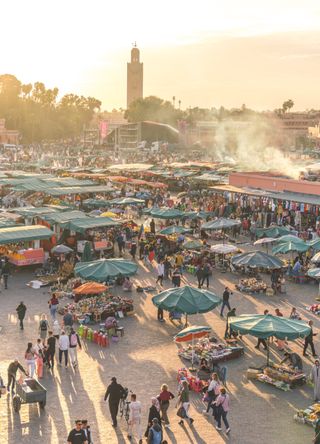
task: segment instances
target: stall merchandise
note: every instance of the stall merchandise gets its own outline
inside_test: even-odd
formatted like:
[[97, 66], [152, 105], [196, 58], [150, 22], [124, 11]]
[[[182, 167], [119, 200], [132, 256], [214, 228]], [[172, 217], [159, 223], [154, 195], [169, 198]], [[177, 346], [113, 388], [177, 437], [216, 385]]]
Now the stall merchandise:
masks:
[[109, 294], [104, 296], [96, 296], [83, 299], [76, 303], [71, 303], [58, 311], [63, 314], [65, 310], [71, 311], [74, 315], [76, 321], [80, 322], [98, 322], [112, 316], [122, 316], [118, 313], [123, 313], [123, 315], [127, 315], [133, 311], [133, 300], [125, 297], [115, 296]]
[[274, 364], [276, 365], [264, 367], [262, 371], [256, 375], [256, 379], [261, 382], [267, 383], [274, 386], [279, 389], [286, 391], [290, 390], [290, 388], [294, 388], [302, 385], [306, 383], [306, 376], [303, 372], [295, 371], [285, 366]]
[[313, 304], [313, 305], [306, 307], [306, 310], [310, 311], [315, 314], [319, 316], [320, 314], [320, 304]]
[[209, 362], [213, 364], [237, 358], [241, 356], [244, 352], [244, 348], [237, 346], [229, 346], [219, 343], [213, 343], [207, 338], [203, 338], [194, 344], [192, 352], [192, 345], [179, 349], [178, 354], [180, 358], [185, 359], [191, 361], [193, 356], [194, 362], [200, 362], [203, 357]]
[[265, 292], [267, 288], [267, 284], [263, 281], [255, 278], [248, 278], [246, 279], [240, 279], [238, 284], [235, 285], [236, 289], [242, 292], [255, 293], [261, 293]]
[[315, 427], [316, 422], [318, 419], [317, 411], [318, 413], [320, 410], [320, 403], [316, 403], [303, 410], [297, 410], [297, 411], [294, 416], [294, 420], [300, 423], [306, 424]]

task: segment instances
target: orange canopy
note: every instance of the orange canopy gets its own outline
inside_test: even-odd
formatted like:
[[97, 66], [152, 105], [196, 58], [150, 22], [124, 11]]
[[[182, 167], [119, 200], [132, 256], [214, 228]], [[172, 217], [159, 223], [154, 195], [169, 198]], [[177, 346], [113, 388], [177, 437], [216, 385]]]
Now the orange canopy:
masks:
[[107, 290], [108, 287], [102, 284], [95, 282], [87, 282], [76, 288], [73, 292], [78, 295], [82, 295], [95, 294], [101, 293]]

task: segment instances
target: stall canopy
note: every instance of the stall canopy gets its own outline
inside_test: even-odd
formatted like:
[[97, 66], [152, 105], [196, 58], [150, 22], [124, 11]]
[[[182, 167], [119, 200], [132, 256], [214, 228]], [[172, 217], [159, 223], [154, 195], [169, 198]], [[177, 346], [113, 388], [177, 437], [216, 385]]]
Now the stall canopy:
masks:
[[167, 236], [167, 235], [180, 234], [186, 233], [192, 231], [192, 230], [184, 228], [185, 227], [175, 225], [171, 225], [171, 226], [165, 228], [159, 231], [158, 234], [164, 235]]
[[289, 241], [287, 242], [283, 242], [273, 248], [272, 251], [273, 254], [285, 254], [291, 252], [295, 252], [302, 253], [307, 251], [310, 247], [306, 243], [302, 242], [303, 243], [293, 241]]
[[58, 196], [72, 194], [79, 194], [100, 193], [105, 193], [109, 192], [114, 191], [114, 189], [104, 185], [101, 185], [97, 186], [87, 186], [79, 187], [81, 186], [71, 187], [59, 187], [47, 188], [49, 189], [42, 191], [48, 194], [54, 196]]
[[56, 246], [51, 249], [51, 252], [58, 255], [61, 254], [68, 254], [74, 251], [69, 247], [65, 245], [61, 244]]
[[83, 201], [83, 204], [89, 207], [97, 207], [97, 208], [101, 207], [105, 207], [111, 204], [109, 200], [95, 199], [87, 199]]
[[52, 231], [46, 227], [39, 225], [33, 225], [29, 226], [22, 226], [6, 228], [0, 228], [0, 244], [7, 244], [22, 241], [31, 241], [36, 240], [47, 239], [54, 235]]
[[183, 247], [184, 249], [193, 250], [200, 250], [203, 246], [203, 245], [202, 241], [198, 240], [186, 240], [188, 241], [184, 242]]
[[179, 218], [183, 217], [184, 213], [181, 211], [176, 209], [166, 208], [153, 208], [152, 210], [151, 208], [150, 214], [152, 217], [162, 219], [172, 219]]
[[44, 215], [40, 218], [48, 222], [52, 225], [58, 223], [56, 224], [61, 224], [66, 223], [72, 220], [85, 218], [89, 218], [88, 217], [84, 212], [76, 210], [72, 210], [74, 211], [68, 211], [60, 213], [52, 213]]
[[236, 246], [231, 244], [217, 244], [212, 246], [211, 246], [210, 250], [215, 253], [220, 254], [228, 254], [233, 253], [238, 251], [240, 249]]
[[286, 235], [291, 233], [290, 229], [286, 227], [282, 226], [271, 226], [268, 228], [259, 228], [251, 230], [256, 234], [257, 238], [266, 237], [271, 237], [276, 238], [280, 236]]
[[108, 289], [109, 288], [105, 285], [95, 282], [87, 282], [73, 290], [74, 293], [78, 295], [84, 295], [97, 294], [102, 293]]
[[306, 244], [315, 251], [320, 251], [320, 238], [317, 238], [310, 241], [307, 241]]
[[216, 294], [207, 290], [199, 289], [187, 285], [187, 286], [177, 288], [173, 288], [163, 291], [151, 299], [154, 305], [168, 311], [175, 311], [186, 314], [190, 314], [205, 313], [213, 309], [223, 302]]
[[121, 259], [103, 259], [85, 263], [77, 263], [75, 267], [75, 275], [83, 278], [84, 279], [88, 279], [100, 282], [104, 282], [108, 279], [113, 278], [120, 276], [130, 276], [134, 275], [137, 271], [138, 267], [136, 263], [129, 261]]
[[191, 326], [182, 330], [174, 337], [174, 341], [179, 343], [182, 342], [189, 342], [194, 340], [195, 339], [199, 339], [203, 337], [208, 335], [211, 330], [211, 328], [207, 326]]
[[223, 218], [219, 218], [219, 219], [214, 220], [206, 223], [201, 226], [202, 231], [203, 230], [221, 230], [231, 228], [235, 226], [237, 226], [241, 224], [241, 222], [237, 220]]
[[77, 232], [84, 233], [86, 230], [91, 229], [106, 227], [112, 227], [121, 225], [121, 223], [114, 220], [110, 218], [103, 217], [99, 217], [95, 218], [85, 217], [87, 218], [75, 219], [65, 223], [60, 224], [66, 229], [70, 229], [68, 230]]
[[58, 211], [57, 209], [49, 207], [28, 208], [24, 209], [23, 207], [21, 208], [12, 210], [16, 213], [24, 217], [41, 217], [46, 214], [55, 213], [59, 212]]
[[135, 198], [128, 197], [124, 198], [114, 199], [110, 201], [110, 204], [115, 205], [129, 205], [144, 204], [145, 202], [144, 200]]
[[[259, 338], [268, 339], [271, 337], [275, 337], [281, 340], [293, 340], [299, 338], [303, 338], [309, 335], [311, 330], [310, 326], [306, 322], [270, 315], [249, 314], [247, 315], [242, 315], [238, 317], [231, 318], [229, 322], [231, 330], [239, 333], [240, 334], [249, 334]], [[269, 363], [269, 348], [268, 346], [267, 363]]]
[[282, 261], [276, 257], [260, 251], [252, 251], [254, 252], [249, 252], [237, 255], [236, 255], [230, 260], [234, 266], [242, 266], [254, 268], [259, 267], [257, 268], [272, 269], [278, 269], [284, 266]]
[[305, 241], [302, 239], [296, 236], [292, 235], [284, 235], [275, 240], [278, 245], [279, 243], [292, 242], [296, 243], [305, 244]]
[[205, 219], [208, 217], [212, 217], [214, 216], [214, 212], [200, 211], [198, 212], [193, 211], [189, 212], [185, 212], [183, 216], [183, 218], [190, 219]]

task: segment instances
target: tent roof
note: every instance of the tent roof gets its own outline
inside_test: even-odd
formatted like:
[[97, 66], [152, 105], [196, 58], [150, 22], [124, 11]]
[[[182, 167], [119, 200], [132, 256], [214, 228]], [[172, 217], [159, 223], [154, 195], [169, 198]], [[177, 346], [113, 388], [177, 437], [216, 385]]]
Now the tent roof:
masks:
[[46, 227], [39, 225], [33, 225], [29, 226], [22, 226], [6, 228], [0, 228], [0, 244], [6, 244], [21, 241], [29, 241], [34, 240], [47, 239], [51, 237], [54, 233]]
[[83, 194], [92, 193], [109, 192], [114, 191], [114, 189], [109, 187], [110, 186], [103, 185], [99, 185], [101, 186], [87, 186], [79, 187], [81, 186], [69, 187], [58, 187], [48, 188], [45, 192], [45, 193], [50, 195], [57, 196], [71, 194]]
[[83, 233], [88, 229], [90, 229], [102, 227], [108, 227], [119, 226], [122, 224], [110, 218], [104, 217], [99, 217], [95, 218], [87, 217], [88, 218], [84, 218], [72, 220], [65, 224], [64, 227], [72, 231]]
[[46, 214], [41, 218], [52, 224], [58, 223], [59, 224], [64, 222], [66, 223], [72, 220], [84, 218], [88, 218], [88, 217], [84, 212], [76, 210], [72, 210], [74, 211], [65, 211], [67, 212], [52, 213]]

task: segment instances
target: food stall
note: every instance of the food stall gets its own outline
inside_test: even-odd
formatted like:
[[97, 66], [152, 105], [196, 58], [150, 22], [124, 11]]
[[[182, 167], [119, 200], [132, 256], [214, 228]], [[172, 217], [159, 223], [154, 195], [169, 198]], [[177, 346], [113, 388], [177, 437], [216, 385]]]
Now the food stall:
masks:
[[214, 364], [225, 361], [235, 359], [243, 355], [244, 351], [244, 348], [239, 346], [229, 346], [221, 343], [217, 343], [211, 342], [209, 338], [202, 338], [192, 346], [191, 344], [178, 350], [178, 354], [180, 358], [190, 361], [192, 361], [192, 357], [195, 363], [199, 363], [203, 357], [205, 359], [210, 363]]
[[238, 283], [238, 284], [235, 285], [236, 289], [241, 292], [252, 293], [264, 293], [267, 289], [268, 286], [263, 280], [252, 277], [253, 278], [240, 279]]
[[315, 427], [318, 416], [317, 414], [320, 410], [320, 403], [315, 403], [303, 410], [301, 409], [296, 411], [294, 415], [294, 420], [299, 423], [310, 425], [310, 426]]
[[306, 383], [306, 376], [304, 372], [298, 371], [293, 370], [285, 366], [275, 364], [266, 366], [260, 369], [254, 369], [248, 368], [247, 375], [248, 379], [253, 379], [273, 386], [281, 390], [286, 391]]

